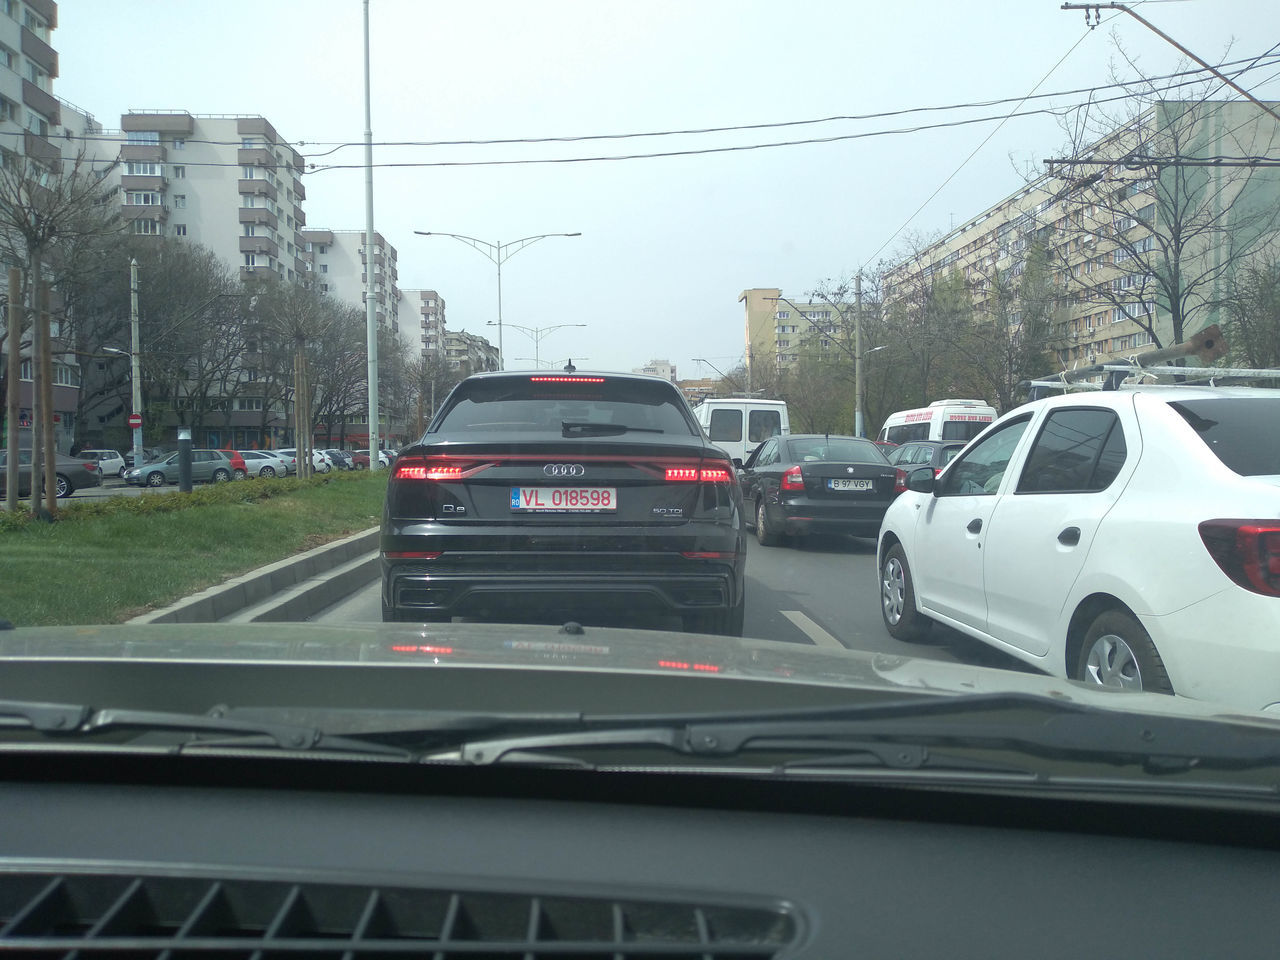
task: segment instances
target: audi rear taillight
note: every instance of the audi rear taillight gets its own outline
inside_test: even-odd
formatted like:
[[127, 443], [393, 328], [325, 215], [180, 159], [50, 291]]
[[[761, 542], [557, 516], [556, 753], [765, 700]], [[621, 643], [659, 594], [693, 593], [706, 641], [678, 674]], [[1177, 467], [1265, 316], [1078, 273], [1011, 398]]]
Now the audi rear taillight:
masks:
[[1234, 583], [1248, 590], [1267, 596], [1280, 597], [1280, 521], [1270, 520], [1216, 519], [1200, 523], [1198, 529], [1202, 539], [1212, 558]]
[[781, 478], [780, 485], [780, 489], [788, 491], [803, 491], [805, 487], [801, 467], [797, 465], [791, 467], [785, 471]]
[[726, 466], [708, 466], [704, 465], [699, 467], [665, 467], [664, 478], [666, 482], [728, 483], [733, 479], [732, 471]]
[[905, 470], [900, 468], [895, 468], [894, 495], [905, 493], [908, 489], [906, 483], [907, 475]]
[[392, 480], [423, 481], [446, 481], [466, 479], [490, 465], [488, 462], [478, 462], [472, 459], [462, 459], [451, 457], [413, 457], [398, 459]]

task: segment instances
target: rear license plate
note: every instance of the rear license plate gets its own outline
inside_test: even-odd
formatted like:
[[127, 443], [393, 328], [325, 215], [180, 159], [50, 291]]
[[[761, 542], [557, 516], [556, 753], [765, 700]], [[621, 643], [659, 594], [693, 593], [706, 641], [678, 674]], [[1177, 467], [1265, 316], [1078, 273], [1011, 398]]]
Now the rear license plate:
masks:
[[871, 491], [874, 487], [874, 481], [867, 479], [828, 479], [828, 488], [832, 490], [851, 491]]
[[511, 510], [523, 512], [612, 512], [617, 510], [617, 488], [583, 487], [512, 487], [511, 492]]

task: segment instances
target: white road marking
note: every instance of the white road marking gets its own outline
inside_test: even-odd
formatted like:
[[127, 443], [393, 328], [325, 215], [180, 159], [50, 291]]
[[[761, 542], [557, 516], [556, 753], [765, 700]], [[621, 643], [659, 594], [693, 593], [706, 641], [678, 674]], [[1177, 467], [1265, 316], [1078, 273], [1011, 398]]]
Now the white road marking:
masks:
[[812, 640], [816, 645], [844, 649], [844, 645], [834, 636], [802, 612], [790, 610], [779, 611]]

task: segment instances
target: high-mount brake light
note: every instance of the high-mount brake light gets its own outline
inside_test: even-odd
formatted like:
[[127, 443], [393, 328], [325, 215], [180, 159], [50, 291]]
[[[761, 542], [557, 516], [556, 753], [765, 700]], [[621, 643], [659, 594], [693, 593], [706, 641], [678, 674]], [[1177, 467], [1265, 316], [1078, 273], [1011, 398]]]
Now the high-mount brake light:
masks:
[[531, 383], [571, 383], [598, 384], [606, 382], [604, 377], [553, 376], [534, 376], [529, 378]]
[[667, 660], [659, 660], [658, 665], [667, 669], [688, 670], [700, 672], [718, 673], [722, 667], [717, 665], [704, 663], [693, 663], [685, 661]]
[[1280, 598], [1280, 522], [1273, 520], [1215, 519], [1200, 523], [1198, 529], [1205, 546], [1214, 560], [1234, 583], [1252, 592]]
[[794, 465], [784, 472], [780, 481], [780, 487], [783, 490], [794, 491], [803, 491], [805, 486], [801, 468], [799, 465]]
[[667, 467], [664, 474], [666, 482], [688, 482], [721, 483], [729, 482], [732, 478], [731, 472], [726, 467]]
[[412, 559], [429, 560], [438, 559], [443, 553], [443, 551], [385, 551], [384, 557], [391, 559]]

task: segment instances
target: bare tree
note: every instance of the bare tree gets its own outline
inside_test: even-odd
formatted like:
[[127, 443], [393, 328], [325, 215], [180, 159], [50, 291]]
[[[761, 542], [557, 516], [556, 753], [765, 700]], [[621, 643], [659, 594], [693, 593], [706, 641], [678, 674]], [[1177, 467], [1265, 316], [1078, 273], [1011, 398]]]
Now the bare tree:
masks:
[[1255, 369], [1280, 367], [1280, 259], [1272, 254], [1236, 272], [1223, 329], [1234, 360], [1239, 365]]
[[[14, 353], [31, 348], [36, 421], [33, 425], [32, 510], [39, 515], [38, 498], [45, 474], [52, 475], [56, 450], [51, 449], [53, 409], [45, 409], [50, 392], [45, 368], [54, 348], [50, 329], [37, 308], [38, 292], [45, 280], [44, 263], [55, 260], [59, 247], [74, 248], [81, 239], [117, 232], [120, 228], [118, 214], [110, 203], [103, 180], [113, 165], [92, 162], [82, 153], [70, 160], [17, 155], [6, 150], [0, 158], [0, 255], [10, 264], [26, 266], [27, 338], [19, 334], [19, 342], [4, 345]], [[56, 517], [57, 508], [54, 484], [47, 484], [46, 510]], [[9, 463], [17, 463], [16, 433], [10, 435]], [[9, 484], [10, 509], [16, 508], [16, 484]], [[4, 383], [5, 396], [9, 390], [17, 390], [17, 384]], [[0, 340], [8, 340], [7, 330]]]

